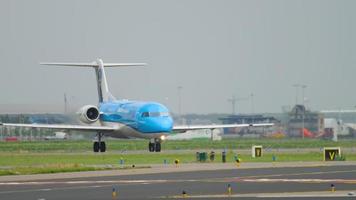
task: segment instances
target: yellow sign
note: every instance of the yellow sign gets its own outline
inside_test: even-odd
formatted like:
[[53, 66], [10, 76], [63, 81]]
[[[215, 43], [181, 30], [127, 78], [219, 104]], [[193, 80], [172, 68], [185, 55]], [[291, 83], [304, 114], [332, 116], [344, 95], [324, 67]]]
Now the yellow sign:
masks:
[[324, 148], [324, 161], [335, 161], [337, 157], [339, 157], [341, 154], [340, 147], [327, 147], [329, 148]]
[[256, 155], [254, 156], [259, 157], [261, 157], [261, 148], [256, 148], [255, 152], [256, 150]]
[[335, 151], [331, 152], [329, 152], [329, 156], [330, 160], [334, 160], [335, 156]]
[[262, 146], [252, 146], [252, 156], [253, 158], [258, 157], [262, 157]]

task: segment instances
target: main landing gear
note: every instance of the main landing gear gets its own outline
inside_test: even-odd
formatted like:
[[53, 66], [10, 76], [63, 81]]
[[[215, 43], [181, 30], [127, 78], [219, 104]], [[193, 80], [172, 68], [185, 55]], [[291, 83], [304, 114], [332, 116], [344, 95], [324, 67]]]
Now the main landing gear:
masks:
[[103, 133], [97, 133], [97, 141], [94, 141], [93, 146], [93, 151], [96, 152], [105, 152], [106, 150], [106, 146], [105, 141], [102, 141]]
[[154, 139], [150, 139], [149, 144], [149, 152], [160, 152], [161, 150], [161, 139], [157, 138], [152, 138]]

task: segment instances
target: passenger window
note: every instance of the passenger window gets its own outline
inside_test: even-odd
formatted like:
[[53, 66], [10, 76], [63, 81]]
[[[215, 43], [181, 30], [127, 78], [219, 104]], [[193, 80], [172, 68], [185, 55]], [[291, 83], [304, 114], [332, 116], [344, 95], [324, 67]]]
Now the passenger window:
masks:
[[142, 115], [142, 117], [149, 117], [149, 112], [143, 112]]

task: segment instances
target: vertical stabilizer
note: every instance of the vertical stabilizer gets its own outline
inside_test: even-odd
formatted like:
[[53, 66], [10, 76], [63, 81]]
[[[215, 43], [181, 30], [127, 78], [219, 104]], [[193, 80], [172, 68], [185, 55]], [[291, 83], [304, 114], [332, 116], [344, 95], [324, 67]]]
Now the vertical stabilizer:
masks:
[[147, 64], [143, 63], [103, 63], [102, 59], [97, 59], [97, 60], [91, 63], [41, 63], [39, 64], [46, 65], [64, 66], [85, 67], [92, 67], [96, 70], [95, 71], [97, 82], [97, 87], [98, 93], [99, 103], [103, 102], [107, 102], [114, 101], [115, 97], [110, 93], [108, 86], [107, 80], [106, 78], [105, 67], [116, 67], [137, 66], [143, 66]]
[[95, 67], [95, 70], [97, 82], [97, 88], [98, 92], [99, 102], [105, 102], [114, 101], [115, 99], [111, 93], [109, 92], [108, 85], [105, 72], [104, 65], [103, 61], [100, 59], [96, 59], [97, 67]]

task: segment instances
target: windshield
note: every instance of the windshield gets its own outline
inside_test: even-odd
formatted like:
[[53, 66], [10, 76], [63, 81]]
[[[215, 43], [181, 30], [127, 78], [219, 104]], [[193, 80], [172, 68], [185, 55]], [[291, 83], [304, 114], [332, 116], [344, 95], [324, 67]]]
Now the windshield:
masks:
[[144, 117], [165, 117], [169, 116], [169, 113], [167, 112], [143, 112], [141, 116]]

